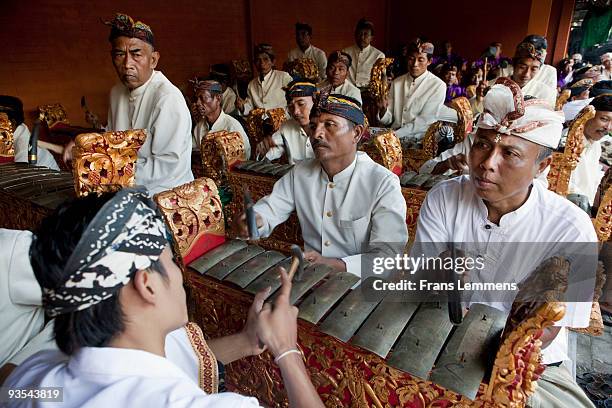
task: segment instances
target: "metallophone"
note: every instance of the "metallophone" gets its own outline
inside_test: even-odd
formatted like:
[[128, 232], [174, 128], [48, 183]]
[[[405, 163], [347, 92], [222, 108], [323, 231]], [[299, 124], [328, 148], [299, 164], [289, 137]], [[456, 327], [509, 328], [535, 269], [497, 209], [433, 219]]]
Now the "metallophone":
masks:
[[[446, 306], [442, 304], [397, 303], [382, 298], [366, 299], [359, 288], [351, 290], [359, 281], [358, 277], [345, 273], [333, 273], [327, 266], [307, 265], [301, 281], [294, 281], [290, 300], [299, 307], [299, 345], [314, 384], [327, 407], [469, 407], [521, 407], [535, 387], [535, 381], [543, 368], [539, 363], [539, 338], [544, 328], [563, 316], [563, 305], [554, 302], [517, 308], [508, 321], [505, 314], [483, 305], [472, 306], [460, 327], [455, 327], [450, 323]], [[212, 180], [204, 178], [159, 194], [155, 198], [174, 236], [174, 250], [182, 256], [190, 315], [211, 338], [233, 333], [241, 329], [254, 294], [269, 285], [272, 289], [271, 298], [280, 285], [277, 266], [288, 267], [292, 259], [280, 250], [267, 250], [257, 243], [226, 239], [222, 210], [216, 186]], [[258, 397], [265, 406], [288, 406], [280, 375], [269, 353], [235, 362], [226, 367], [226, 383], [230, 389]], [[543, 266], [560, 275], [567, 268], [563, 262], [556, 261]], [[261, 166], [261, 171], [287, 171], [265, 164], [248, 162], [244, 167]]]

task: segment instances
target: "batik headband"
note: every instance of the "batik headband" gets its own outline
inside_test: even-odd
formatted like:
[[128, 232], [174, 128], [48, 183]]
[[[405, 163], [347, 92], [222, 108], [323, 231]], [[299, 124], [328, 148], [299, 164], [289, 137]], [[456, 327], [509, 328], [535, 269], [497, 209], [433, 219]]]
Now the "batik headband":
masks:
[[150, 44], [155, 47], [154, 34], [149, 26], [140, 21], [135, 22], [128, 14], [117, 13], [112, 21], [105, 22], [105, 24], [111, 26], [111, 31], [109, 37], [109, 41], [113, 41], [116, 37], [125, 36], [131, 38], [137, 38]]
[[201, 91], [207, 91], [215, 93], [223, 93], [222, 87], [220, 83], [214, 80], [200, 80], [196, 78], [188, 81], [193, 87], [194, 93], [197, 93]]
[[546, 55], [546, 50], [542, 49], [538, 50], [532, 43], [526, 42], [521, 42], [517, 47], [514, 58], [515, 60], [523, 58], [531, 58], [539, 61], [544, 64], [544, 59]]
[[292, 98], [297, 97], [314, 96], [317, 90], [316, 85], [313, 83], [305, 81], [293, 81], [283, 88], [287, 101], [290, 101]]
[[163, 250], [168, 244], [165, 225], [153, 201], [149, 198], [146, 190], [142, 188], [128, 188], [120, 191], [103, 206], [87, 227], [65, 266], [66, 280], [53, 288], [42, 288], [43, 296], [43, 306], [48, 316], [52, 317], [86, 309], [113, 296], [130, 281], [136, 271], [146, 269], [158, 261]]
[[330, 113], [331, 114], [342, 117], [358, 125], [363, 125], [364, 123], [365, 117], [360, 104], [357, 100], [340, 94], [332, 94], [327, 96], [323, 96], [319, 102], [318, 109], [322, 112]]
[[347, 68], [350, 68], [352, 64], [352, 59], [350, 55], [342, 51], [337, 50], [331, 53], [328, 58], [328, 66], [336, 62], [340, 62], [346, 65]]

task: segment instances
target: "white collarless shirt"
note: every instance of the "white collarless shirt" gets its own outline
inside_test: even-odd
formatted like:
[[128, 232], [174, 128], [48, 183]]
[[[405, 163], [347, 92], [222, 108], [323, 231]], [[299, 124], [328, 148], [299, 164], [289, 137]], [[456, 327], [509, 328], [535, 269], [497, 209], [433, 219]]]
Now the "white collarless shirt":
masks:
[[287, 58], [289, 62], [299, 59], [308, 58], [314, 61], [318, 69], [319, 78], [324, 79], [326, 76], [326, 72], [327, 60], [326, 55], [324, 51], [312, 45], [311, 45], [303, 52], [298, 46], [290, 51]]
[[[497, 226], [487, 219], [488, 211], [482, 199], [477, 196], [469, 176], [463, 176], [437, 184], [428, 194], [420, 210], [414, 249], [434, 251], [424, 255], [439, 256], [439, 246], [451, 242], [460, 243], [475, 243], [482, 247], [481, 253], [485, 258], [486, 270], [494, 273], [499, 265], [510, 266], [509, 271], [524, 271], [524, 276], [517, 276], [518, 283], [545, 260], [556, 254], [563, 248], [559, 243], [597, 243], [597, 237], [589, 216], [583, 211], [564, 198], [548, 190], [540, 183], [534, 183], [527, 201], [518, 209], [503, 216]], [[566, 314], [556, 326], [588, 327], [592, 302], [567, 302]], [[549, 346], [543, 350], [543, 363], [547, 364], [570, 359], [567, 355], [567, 333], [563, 329]], [[519, 254], [501, 251], [502, 243], [520, 243], [518, 242], [536, 244], [521, 247], [526, 253]], [[569, 278], [581, 273], [580, 268], [590, 268], [592, 265], [572, 265]], [[494, 302], [490, 305], [508, 312], [511, 308], [511, 303]], [[586, 284], [592, 291], [594, 280]], [[436, 243], [436, 245], [419, 245], [419, 243]]]
[[[13, 135], [14, 139], [15, 158], [15, 162], [21, 162], [28, 163], [28, 154], [29, 142], [31, 134], [26, 124], [22, 122], [15, 130]], [[37, 155], [37, 165], [46, 167], [50, 169], [59, 171], [60, 170], [52, 154], [45, 148], [38, 146]]]
[[[105, 347], [101, 348], [87, 347], [79, 350], [70, 358], [58, 351], [41, 351], [15, 369], [4, 385], [11, 388], [20, 388], [63, 387], [63, 408], [84, 408], [131, 407], [135, 408], [174, 407], [260, 407], [256, 399], [228, 392], [208, 395], [182, 370], [166, 358], [140, 350]], [[32, 406], [32, 400], [22, 400], [11, 406], [18, 407]], [[42, 402], [35, 405], [42, 407], [56, 407], [58, 402]]]
[[363, 49], [360, 49], [357, 45], [353, 45], [342, 50], [351, 56], [352, 61], [351, 66], [349, 69], [349, 74], [347, 79], [359, 88], [367, 87], [369, 84], [371, 76], [371, 71], [374, 64], [379, 58], [385, 58], [385, 54], [373, 46], [369, 45]]
[[[346, 96], [353, 98], [362, 103], [361, 91], [347, 79], [342, 84], [336, 87], [331, 87], [331, 94], [338, 94]], [[317, 87], [320, 89], [330, 86], [330, 82], [327, 79], [319, 83]]]
[[286, 72], [273, 69], [263, 77], [263, 82], [258, 75], [250, 81], [247, 90], [248, 95], [245, 104], [243, 115], [247, 116], [251, 109], [259, 108], [263, 108], [267, 110], [277, 108], [286, 108], [287, 104], [285, 96], [285, 92], [282, 88], [289, 84], [293, 78]]
[[222, 95], [222, 110], [228, 114], [232, 114], [236, 109], [235, 105], [236, 99], [236, 93], [232, 88], [228, 86]]
[[317, 159], [306, 160], [299, 163], [288, 173], [275, 183], [272, 193], [258, 201], [253, 208], [263, 218], [264, 226], [259, 230], [262, 236], [269, 236], [275, 227], [286, 220], [295, 209], [297, 213], [304, 241], [305, 251], [314, 250], [324, 257], [339, 258], [345, 262], [347, 271], [361, 277], [361, 255], [366, 246], [375, 247], [387, 256], [394, 256], [396, 248], [387, 243], [405, 243], [409, 240], [405, 221], [406, 213], [406, 204], [402, 195], [398, 177], [387, 169], [376, 163], [363, 152], [357, 152], [354, 161], [330, 180]]
[[393, 81], [389, 93], [389, 106], [380, 121], [383, 125], [392, 127], [395, 131], [396, 137], [401, 138], [411, 137], [421, 140], [431, 124], [435, 122], [440, 108], [444, 103], [446, 95], [446, 84], [431, 72], [427, 71], [415, 79], [409, 74], [402, 75]]
[[210, 132], [213, 132], [225, 130], [229, 132], [238, 132], [241, 136], [244, 144], [245, 154], [244, 160], [249, 159], [251, 152], [250, 142], [240, 122], [231, 116], [222, 111], [214, 123], [210, 126], [205, 118], [202, 118], [197, 124], [193, 132], [193, 142], [194, 150], [199, 150], [202, 138]]
[[279, 130], [272, 135], [273, 140], [276, 145], [267, 152], [265, 156], [268, 160], [273, 160], [281, 158], [283, 154], [287, 153], [288, 163], [293, 164], [308, 159], [314, 158], [314, 154], [309, 137], [297, 121], [293, 119], [289, 119], [282, 124]]
[[604, 175], [600, 161], [602, 151], [600, 141], [591, 141], [584, 136], [584, 147], [580, 156], [576, 167], [571, 174], [569, 184], [569, 193], [581, 194], [587, 197], [592, 207], [601, 180]]
[[191, 169], [191, 155], [192, 145], [190, 113], [182, 93], [160, 71], [154, 71], [151, 77], [146, 83], [130, 92], [122, 83], [115, 85], [110, 92], [110, 104], [107, 127], [109, 131], [117, 131], [133, 129], [146, 129], [147, 137], [143, 146], [139, 149], [135, 172], [135, 184], [146, 186], [151, 194], [170, 189], [193, 180]]

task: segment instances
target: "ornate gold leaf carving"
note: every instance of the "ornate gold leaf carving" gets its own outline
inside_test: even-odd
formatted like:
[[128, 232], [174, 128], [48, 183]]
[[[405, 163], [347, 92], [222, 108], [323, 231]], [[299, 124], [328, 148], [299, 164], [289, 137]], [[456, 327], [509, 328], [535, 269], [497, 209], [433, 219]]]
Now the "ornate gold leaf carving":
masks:
[[15, 153], [14, 142], [14, 135], [11, 123], [6, 113], [2, 112], [0, 115], [0, 158], [3, 158], [3, 162], [11, 159], [14, 160]]
[[38, 107], [39, 115], [39, 119], [47, 124], [48, 127], [50, 128], [57, 124], [57, 123], [70, 124], [67, 118], [67, 114], [64, 108], [61, 104], [57, 103], [55, 104], [51, 104], [41, 105]]
[[291, 61], [286, 61], [284, 65], [284, 70], [289, 73], [292, 77], [296, 78], [300, 78], [307, 79], [316, 83], [317, 83], [319, 79], [319, 75], [318, 68], [314, 60], [310, 58], [301, 58]]

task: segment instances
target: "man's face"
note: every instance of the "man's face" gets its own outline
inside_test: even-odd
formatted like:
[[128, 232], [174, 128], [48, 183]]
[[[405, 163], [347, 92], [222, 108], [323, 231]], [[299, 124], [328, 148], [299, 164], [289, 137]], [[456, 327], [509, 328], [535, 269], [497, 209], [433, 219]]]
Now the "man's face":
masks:
[[448, 70], [450, 71], [447, 71], [444, 78], [447, 85], [451, 85], [456, 83], [457, 81], [457, 72], [453, 70]]
[[299, 47], [304, 50], [308, 48], [310, 45], [311, 36], [307, 30], [299, 30], [297, 31], [296, 32], [296, 42]]
[[541, 61], [531, 58], [522, 58], [517, 61], [514, 65], [514, 71], [512, 76], [512, 80], [518, 84], [522, 88], [536, 75], [539, 70], [541, 65]]
[[359, 48], [363, 49], [370, 45], [372, 38], [372, 33], [370, 29], [366, 28], [358, 30], [355, 33], [355, 41]]
[[348, 74], [348, 69], [346, 65], [341, 62], [337, 61], [327, 66], [326, 71], [328, 80], [332, 86], [336, 87], [344, 83]]
[[427, 54], [425, 53], [411, 52], [407, 57], [408, 69], [411, 76], [415, 78], [418, 77], [426, 71], [431, 62], [428, 58]]
[[597, 111], [595, 117], [587, 122], [584, 127], [584, 134], [589, 140], [593, 141], [597, 141], [601, 139], [608, 134], [612, 132], [612, 112], [601, 111]]
[[113, 40], [111, 52], [112, 61], [118, 76], [122, 83], [130, 90], [136, 89], [145, 83], [151, 76], [159, 58], [159, 53], [153, 50], [152, 46], [146, 42], [139, 39], [121, 36]]
[[341, 160], [356, 154], [357, 146], [362, 134], [363, 126], [355, 126], [346, 119], [338, 116], [323, 112], [316, 116], [311, 116], [310, 121], [310, 139], [316, 158], [323, 162], [334, 160]]
[[495, 45], [496, 50], [495, 53], [495, 58], [499, 58], [501, 56], [502, 50], [502, 45], [498, 43], [496, 44]]
[[199, 114], [203, 117], [205, 117], [217, 112], [221, 106], [221, 94], [212, 94], [207, 90], [202, 90], [197, 93], [196, 98], [196, 105]]
[[306, 96], [304, 97], [295, 97], [289, 102], [288, 107], [289, 112], [292, 118], [296, 120], [302, 127], [306, 127], [309, 123], [309, 115], [314, 103], [312, 96]]
[[445, 51], [447, 55], [451, 54], [452, 52], [452, 44], [449, 42], [445, 42], [444, 45]]
[[[168, 321], [163, 323], [171, 330], [178, 328], [186, 324], [188, 319], [186, 300], [186, 294], [184, 289], [182, 272], [173, 259], [172, 252], [168, 244], [160, 256], [160, 261], [167, 275], [167, 276], [160, 286], [163, 290], [159, 294], [160, 304], [159, 302], [160, 314], [166, 317]], [[164, 277], [155, 272], [163, 281]]]
[[523, 196], [536, 176], [546, 165], [546, 160], [538, 164], [536, 160], [541, 149], [539, 145], [515, 136], [503, 135], [499, 142], [495, 142], [497, 131], [486, 129], [480, 129], [476, 132], [474, 143], [470, 151], [468, 161], [471, 180], [479, 197], [491, 203], [497, 203]]
[[273, 60], [270, 58], [268, 54], [264, 53], [261, 53], [257, 55], [256, 54], [255, 61], [256, 68], [259, 73], [260, 74], [265, 75], [269, 73], [272, 69], [273, 64]]
[[612, 59], [609, 58], [603, 61], [602, 60], [602, 64], [606, 70], [611, 70], [612, 68]]

